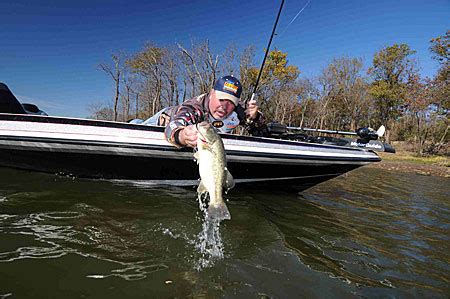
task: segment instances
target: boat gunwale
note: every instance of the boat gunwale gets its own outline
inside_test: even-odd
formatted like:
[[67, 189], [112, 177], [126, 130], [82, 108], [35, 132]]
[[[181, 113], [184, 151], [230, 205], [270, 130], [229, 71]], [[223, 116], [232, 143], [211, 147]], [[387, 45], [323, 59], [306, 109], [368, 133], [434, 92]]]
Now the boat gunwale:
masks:
[[[180, 159], [192, 159], [192, 150], [189, 148], [178, 149], [170, 145], [133, 144], [121, 142], [84, 140], [37, 137], [19, 137], [4, 135], [0, 135], [0, 140], [22, 142], [29, 142], [39, 144], [45, 143], [50, 144], [58, 144], [74, 146], [86, 146], [110, 148], [115, 148], [132, 149], [150, 151], [159, 151], [175, 155]], [[319, 160], [325, 162], [365, 162], [369, 163], [374, 162], [378, 162], [381, 160], [378, 155], [374, 154], [366, 157], [356, 157], [313, 155], [270, 153], [251, 151], [226, 150], [227, 156], [231, 157], [250, 157], [257, 158], [261, 157], [276, 159], [300, 160], [304, 161]], [[14, 145], [8, 145], [17, 150], [28, 150], [31, 148], [42, 151], [49, 149], [43, 147], [41, 148], [37, 146], [33, 147], [32, 146], [16, 148]], [[182, 156], [179, 156], [180, 152], [187, 154], [186, 158]], [[59, 149], [59, 151], [64, 152], [64, 149]], [[70, 152], [70, 148], [65, 150]], [[7, 149], [6, 147], [2, 147], [3, 149]], [[117, 155], [121, 155], [118, 151]]]
[[[162, 133], [164, 132], [164, 127], [160, 126], [152, 126], [119, 122], [100, 120], [95, 120], [79, 118], [58, 117], [52, 116], [30, 115], [3, 113], [0, 113], [0, 121], [32, 122], [51, 124], [72, 125], [88, 126], [108, 128], [123, 129], [143, 131]], [[337, 145], [314, 143], [299, 141], [285, 140], [281, 139], [255, 136], [246, 136], [231, 134], [221, 134], [219, 135], [225, 140], [231, 140], [255, 142], [284, 145], [308, 146], [309, 147], [335, 149], [348, 151], [367, 152], [371, 152], [378, 157], [371, 149], [341, 146]], [[178, 151], [181, 149], [173, 148]]]

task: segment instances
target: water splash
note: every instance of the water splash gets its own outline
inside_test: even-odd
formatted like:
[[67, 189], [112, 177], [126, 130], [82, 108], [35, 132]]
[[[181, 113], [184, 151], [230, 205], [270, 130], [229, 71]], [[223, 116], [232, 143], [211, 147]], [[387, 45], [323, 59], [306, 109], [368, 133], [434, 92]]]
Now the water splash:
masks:
[[198, 234], [197, 238], [197, 242], [195, 245], [195, 247], [200, 254], [200, 258], [196, 263], [195, 268], [198, 272], [206, 268], [212, 267], [218, 260], [222, 260], [224, 257], [223, 243], [222, 238], [220, 232], [220, 220], [212, 219], [206, 216], [205, 217], [202, 224], [202, 231]]
[[211, 267], [218, 261], [224, 259], [224, 251], [222, 237], [220, 231], [220, 223], [222, 220], [209, 217], [208, 213], [209, 195], [206, 191], [205, 193], [200, 193], [197, 198], [200, 210], [201, 210], [203, 215], [202, 220], [202, 231], [197, 236], [195, 245], [195, 249], [200, 253], [200, 258], [196, 262], [194, 268], [198, 271]]
[[189, 247], [193, 247], [193, 252], [189, 258], [190, 262], [193, 263], [195, 271], [202, 271], [203, 269], [212, 267], [220, 260], [224, 259], [224, 246], [220, 230], [220, 224], [222, 220], [209, 217], [207, 212], [209, 200], [208, 193], [198, 194], [198, 200], [201, 216], [195, 218], [201, 222], [201, 231], [197, 234], [191, 235], [185, 232], [180, 232], [173, 228], [168, 228], [160, 224], [156, 229], [173, 239], [183, 240], [187, 243]]

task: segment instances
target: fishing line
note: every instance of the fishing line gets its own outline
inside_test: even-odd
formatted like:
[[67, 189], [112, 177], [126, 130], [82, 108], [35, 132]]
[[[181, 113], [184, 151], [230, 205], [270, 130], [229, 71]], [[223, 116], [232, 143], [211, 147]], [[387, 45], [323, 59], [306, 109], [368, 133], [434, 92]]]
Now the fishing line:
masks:
[[312, 0], [308, 0], [308, 1], [300, 10], [290, 22], [280, 34], [276, 34], [277, 36], [278, 37], [279, 37], [285, 33], [285, 32], [288, 28], [296, 19], [309, 4], [311, 1]]

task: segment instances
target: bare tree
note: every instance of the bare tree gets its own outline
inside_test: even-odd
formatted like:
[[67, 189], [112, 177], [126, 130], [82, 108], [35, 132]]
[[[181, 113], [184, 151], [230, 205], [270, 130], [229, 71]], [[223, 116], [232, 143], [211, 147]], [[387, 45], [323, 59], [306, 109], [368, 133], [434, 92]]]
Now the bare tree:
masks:
[[229, 75], [238, 76], [239, 66], [238, 61], [239, 55], [237, 47], [235, 44], [228, 45], [225, 49], [224, 53], [221, 55], [222, 59], [221, 58], [222, 63], [220, 64], [219, 65], [218, 75], [222, 76], [227, 75]]
[[117, 54], [111, 54], [112, 64], [103, 63], [99, 64], [99, 68], [105, 72], [106, 74], [110, 75], [114, 82], [115, 86], [114, 104], [113, 113], [114, 121], [117, 121], [118, 111], [118, 106], [120, 91], [120, 84], [123, 71], [125, 67], [124, 63], [125, 59], [125, 55], [122, 53]]
[[127, 60], [127, 65], [129, 65], [132, 71], [141, 76], [144, 82], [143, 87], [143, 93], [144, 97], [141, 101], [145, 99], [147, 100], [147, 116], [155, 114], [162, 106], [161, 102], [163, 85], [163, 70], [164, 66], [163, 61], [166, 56], [166, 49], [154, 46], [151, 44], [146, 44], [143, 50], [139, 52], [131, 58]]
[[239, 71], [240, 81], [242, 85], [243, 89], [241, 96], [242, 99], [249, 99], [253, 91], [252, 86], [256, 80], [256, 76], [254, 74], [256, 67], [254, 63], [255, 50], [255, 46], [249, 46], [244, 49], [241, 54], [239, 58]]
[[209, 46], [209, 42], [207, 39], [204, 43], [196, 44], [193, 41], [191, 50], [188, 50], [178, 43], [178, 47], [183, 55], [181, 60], [185, 70], [186, 82], [190, 83], [191, 92], [189, 97], [193, 96], [199, 93], [204, 93], [208, 92], [216, 80], [218, 73], [219, 55], [212, 53]]
[[163, 59], [163, 65], [162, 74], [164, 82], [163, 83], [163, 90], [164, 106], [173, 106], [179, 104], [179, 88], [180, 66], [179, 57], [177, 56], [178, 52], [173, 49], [167, 49], [166, 52], [165, 59]]
[[100, 120], [111, 120], [113, 117], [113, 109], [107, 104], [102, 103], [98, 102], [96, 102], [88, 105], [88, 111], [90, 112], [90, 116], [88, 118]]
[[123, 85], [123, 89], [121, 100], [122, 98], [122, 120], [125, 121], [129, 120], [130, 116], [131, 104], [132, 98], [136, 91], [135, 81], [136, 79], [134, 75], [127, 72], [123, 77], [122, 81]]

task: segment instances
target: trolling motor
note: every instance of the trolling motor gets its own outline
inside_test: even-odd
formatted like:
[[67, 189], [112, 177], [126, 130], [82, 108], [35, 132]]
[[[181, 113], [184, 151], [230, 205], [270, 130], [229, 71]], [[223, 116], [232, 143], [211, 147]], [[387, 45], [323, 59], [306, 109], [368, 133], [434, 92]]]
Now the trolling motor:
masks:
[[277, 122], [271, 122], [266, 125], [267, 129], [267, 134], [268, 132], [269, 137], [278, 137], [288, 132], [287, 126]]
[[[385, 134], [385, 127], [381, 126], [376, 132], [373, 128], [367, 127], [359, 128], [354, 132], [335, 130], [327, 130], [310, 128], [294, 127], [290, 127], [277, 122], [271, 122], [266, 125], [267, 131], [265, 136], [269, 137], [290, 140], [302, 141], [307, 142], [333, 145], [354, 147], [365, 148], [373, 150], [395, 153], [395, 149], [390, 145], [377, 140]], [[343, 135], [343, 137], [319, 136], [313, 136], [306, 133], [308, 132], [315, 132], [329, 134]], [[344, 137], [345, 136], [356, 136], [352, 138]]]

